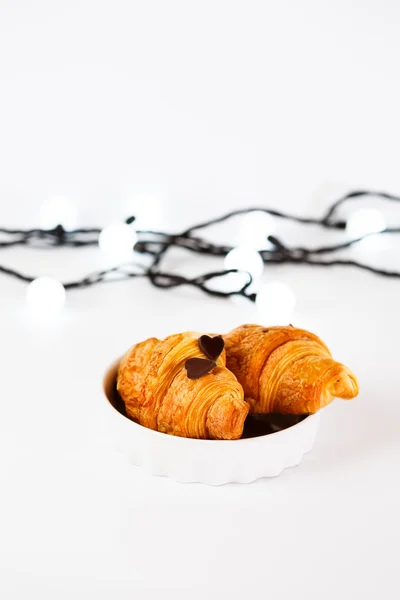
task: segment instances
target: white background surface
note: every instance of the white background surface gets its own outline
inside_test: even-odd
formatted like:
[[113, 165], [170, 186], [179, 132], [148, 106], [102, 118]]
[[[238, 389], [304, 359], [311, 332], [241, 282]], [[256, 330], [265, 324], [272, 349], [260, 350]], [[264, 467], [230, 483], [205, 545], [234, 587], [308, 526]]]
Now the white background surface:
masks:
[[[338, 357], [360, 376], [361, 396], [351, 404], [337, 401], [325, 410], [315, 448], [302, 465], [273, 480], [216, 488], [152, 478], [122, 461], [107, 445], [99, 412], [101, 371], [134, 340], [188, 328], [216, 331], [258, 319], [253, 307], [211, 300], [189, 289], [168, 293], [152, 289], [146, 282], [121, 283], [69, 294], [65, 312], [51, 328], [39, 325], [25, 313], [24, 285], [2, 278], [0, 282], [1, 381], [0, 454], [0, 596], [7, 599], [42, 598], [146, 599], [158, 595], [168, 598], [292, 598], [399, 598], [397, 551], [399, 535], [400, 461], [398, 379], [399, 283], [352, 270], [316, 270], [282, 267], [268, 270], [266, 276], [290, 282], [299, 300], [293, 322], [319, 333]], [[150, 225], [177, 228], [236, 206], [259, 204], [319, 215], [332, 198], [350, 186], [400, 191], [398, 160], [399, 118], [399, 5], [394, 2], [210, 2], [16, 2], [1, 0], [0, 11], [0, 222], [8, 225], [33, 224], [43, 201], [56, 193], [76, 201], [82, 224], [102, 224], [127, 212], [127, 203]], [[19, 250], [2, 251], [0, 263], [19, 267], [28, 273], [55, 275], [66, 281], [103, 264], [97, 251], [46, 252]], [[380, 264], [399, 258], [395, 239], [353, 250], [353, 255]], [[327, 233], [278, 224], [278, 231], [288, 240], [327, 241]], [[200, 273], [211, 265], [183, 254], [171, 258], [171, 266], [184, 259], [186, 268]]]

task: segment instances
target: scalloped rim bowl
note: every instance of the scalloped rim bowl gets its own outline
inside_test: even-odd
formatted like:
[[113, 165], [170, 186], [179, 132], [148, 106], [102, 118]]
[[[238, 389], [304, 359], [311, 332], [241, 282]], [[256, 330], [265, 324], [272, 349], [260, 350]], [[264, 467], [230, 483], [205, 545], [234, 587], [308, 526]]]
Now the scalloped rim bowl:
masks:
[[295, 425], [276, 433], [250, 438], [235, 440], [202, 440], [172, 436], [149, 429], [138, 424], [121, 414], [114, 405], [112, 400], [115, 394], [115, 382], [120, 358], [107, 369], [103, 379], [103, 394], [106, 425], [114, 446], [134, 465], [140, 466], [153, 475], [165, 476], [180, 482], [199, 482], [211, 485], [220, 485], [231, 482], [240, 483], [248, 483], [263, 477], [275, 477], [285, 469], [299, 464], [304, 456], [313, 446], [320, 419], [319, 413], [311, 415]]

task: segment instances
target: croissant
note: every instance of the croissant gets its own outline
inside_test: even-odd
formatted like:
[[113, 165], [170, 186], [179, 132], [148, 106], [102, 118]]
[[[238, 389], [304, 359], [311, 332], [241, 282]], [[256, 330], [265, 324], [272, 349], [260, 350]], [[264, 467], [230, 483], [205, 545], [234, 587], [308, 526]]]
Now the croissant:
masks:
[[286, 327], [265, 327], [254, 325], [242, 325], [224, 336], [227, 359], [227, 367], [234, 373], [244, 389], [245, 400], [250, 403], [250, 413], [278, 413], [307, 414], [314, 413], [331, 402], [336, 397], [347, 399], [354, 398], [358, 393], [358, 384], [355, 375], [345, 366], [333, 360], [327, 347], [317, 336], [307, 331], [290, 326]]
[[183, 437], [207, 439], [237, 439], [241, 437], [245, 420], [250, 407], [244, 399], [243, 389], [233, 374], [225, 367], [225, 350], [216, 358], [213, 369], [208, 373], [196, 379], [190, 379], [185, 369], [185, 363], [188, 359], [196, 357], [206, 359], [198, 344], [198, 334], [190, 332], [172, 335], [163, 340], [151, 338], [132, 347], [121, 361], [117, 378], [117, 389], [124, 402], [128, 416], [142, 425], [158, 431]]

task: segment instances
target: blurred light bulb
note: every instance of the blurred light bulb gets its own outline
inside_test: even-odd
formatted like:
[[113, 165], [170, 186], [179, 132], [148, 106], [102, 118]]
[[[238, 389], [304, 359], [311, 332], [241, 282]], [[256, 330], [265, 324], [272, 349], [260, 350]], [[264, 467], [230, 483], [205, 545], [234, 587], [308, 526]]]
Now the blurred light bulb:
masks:
[[125, 214], [129, 215], [133, 215], [136, 217], [135, 224], [138, 229], [152, 229], [163, 228], [165, 220], [163, 205], [160, 199], [156, 196], [144, 194], [137, 194], [136, 196], [125, 203]]
[[116, 222], [105, 227], [101, 232], [99, 236], [99, 246], [102, 252], [111, 258], [116, 259], [123, 259], [132, 256], [134, 246], [137, 240], [137, 235], [135, 230], [132, 226], [122, 222]]
[[40, 228], [45, 229], [52, 229], [61, 224], [67, 231], [76, 228], [77, 220], [77, 210], [75, 205], [68, 198], [62, 197], [52, 197], [45, 201], [40, 208]]
[[296, 302], [296, 298], [294, 293], [290, 286], [283, 282], [277, 281], [271, 281], [261, 286], [260, 290], [257, 294], [256, 299], [256, 306], [266, 324], [277, 325], [283, 325], [288, 324], [292, 315]]
[[232, 249], [226, 256], [224, 260], [224, 267], [226, 270], [235, 269], [249, 272], [254, 279], [256, 279], [260, 277], [263, 271], [264, 265], [262, 258], [259, 252], [252, 248], [244, 246], [239, 246], [239, 247]]
[[28, 286], [26, 294], [26, 300], [29, 308], [35, 315], [45, 317], [51, 317], [57, 315], [62, 309], [65, 303], [66, 294], [64, 286], [56, 279], [46, 276], [41, 276], [32, 281]]
[[382, 231], [386, 228], [386, 222], [383, 214], [378, 209], [370, 208], [364, 208], [356, 211], [349, 216], [346, 226], [346, 230], [352, 238], [357, 238], [370, 233], [376, 233]]
[[267, 239], [267, 237], [275, 232], [276, 228], [276, 222], [274, 217], [269, 214], [262, 211], [254, 211], [244, 216], [240, 225], [239, 234], [240, 243], [255, 249], [264, 249], [269, 247], [270, 243]]

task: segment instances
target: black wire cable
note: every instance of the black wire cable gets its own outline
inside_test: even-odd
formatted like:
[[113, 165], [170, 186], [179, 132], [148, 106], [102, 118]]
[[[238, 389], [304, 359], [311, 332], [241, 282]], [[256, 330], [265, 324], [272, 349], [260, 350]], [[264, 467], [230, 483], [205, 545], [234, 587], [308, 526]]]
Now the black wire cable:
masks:
[[[212, 296], [221, 297], [239, 295], [254, 301], [257, 295], [249, 290], [252, 282], [251, 275], [246, 272], [246, 282], [236, 289], [224, 291], [212, 286], [216, 281], [238, 271], [234, 269], [214, 271], [195, 277], [188, 277], [162, 270], [161, 263], [170, 249], [176, 247], [202, 255], [223, 257], [233, 248], [229, 245], [213, 243], [199, 236], [197, 232], [229, 220], [234, 217], [245, 215], [254, 212], [262, 212], [303, 225], [314, 225], [342, 231], [346, 225], [346, 220], [335, 220], [339, 210], [347, 201], [369, 197], [400, 202], [400, 197], [383, 192], [375, 192], [364, 190], [351, 191], [334, 202], [322, 217], [303, 217], [264, 207], [256, 207], [234, 210], [222, 215], [194, 225], [178, 234], [170, 234], [162, 231], [144, 230], [137, 231], [138, 240], [134, 248], [136, 255], [140, 254], [149, 257], [148, 265], [132, 262], [93, 273], [79, 280], [63, 283], [66, 290], [83, 288], [103, 282], [110, 282], [139, 277], [146, 278], [156, 287], [163, 289], [170, 289], [184, 285], [193, 286]], [[373, 234], [369, 233], [350, 240], [331, 245], [316, 247], [297, 247], [291, 248], [274, 236], [266, 236], [273, 248], [259, 250], [260, 254], [265, 264], [298, 264], [323, 267], [334, 266], [349, 266], [390, 278], [400, 278], [400, 272], [379, 268], [350, 259], [337, 258], [325, 259], [324, 255], [331, 255], [349, 247], [372, 235], [400, 234], [400, 226], [395, 226]], [[61, 225], [51, 229], [22, 229], [0, 228], [0, 249], [23, 245], [35, 248], [45, 248], [66, 247], [79, 248], [98, 244], [101, 228], [94, 227], [65, 230]], [[0, 273], [27, 283], [32, 282], [37, 276], [27, 275], [15, 269], [0, 265]], [[134, 223], [135, 217], [131, 216], [125, 222], [129, 225]]]
[[331, 217], [336, 213], [338, 208], [342, 205], [349, 200], [357, 198], [357, 199], [361, 199], [367, 197], [375, 197], [379, 199], [383, 199], [391, 201], [400, 202], [400, 197], [395, 195], [390, 194], [385, 192], [373, 192], [366, 190], [355, 190], [357, 191], [352, 191], [346, 194], [332, 204], [323, 218], [322, 222], [324, 225], [329, 227], [332, 226]]

